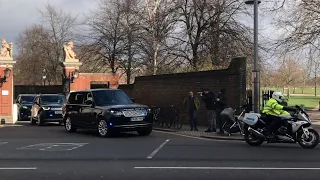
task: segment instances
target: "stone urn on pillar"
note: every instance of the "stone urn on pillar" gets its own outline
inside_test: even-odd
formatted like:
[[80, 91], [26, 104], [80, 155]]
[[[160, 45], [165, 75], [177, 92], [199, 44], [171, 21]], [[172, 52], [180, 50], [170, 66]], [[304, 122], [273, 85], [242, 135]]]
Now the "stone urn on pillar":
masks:
[[0, 119], [4, 120], [5, 124], [10, 124], [15, 123], [17, 115], [17, 108], [14, 108], [13, 91], [14, 84], [13, 79], [13, 65], [17, 62], [13, 60], [12, 51], [13, 47], [13, 43], [8, 44], [5, 39], [1, 39], [0, 61], [0, 113]]

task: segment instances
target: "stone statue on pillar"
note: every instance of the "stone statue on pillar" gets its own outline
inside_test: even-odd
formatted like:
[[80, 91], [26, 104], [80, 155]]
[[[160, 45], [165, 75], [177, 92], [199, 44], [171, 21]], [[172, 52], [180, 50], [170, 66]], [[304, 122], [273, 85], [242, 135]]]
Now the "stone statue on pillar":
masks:
[[64, 46], [63, 48], [64, 52], [64, 62], [79, 62], [79, 59], [76, 59], [76, 54], [73, 50], [73, 42], [69, 41], [71, 42], [69, 42], [65, 45]]
[[0, 55], [0, 60], [13, 60], [12, 53], [13, 45], [12, 41], [9, 45], [4, 38], [3, 40], [2, 38], [1, 42], [2, 48], [1, 46]]

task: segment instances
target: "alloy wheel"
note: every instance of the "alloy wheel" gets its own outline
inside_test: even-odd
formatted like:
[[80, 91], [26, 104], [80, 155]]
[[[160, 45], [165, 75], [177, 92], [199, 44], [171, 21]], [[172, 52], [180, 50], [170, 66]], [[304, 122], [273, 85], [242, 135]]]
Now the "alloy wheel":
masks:
[[105, 120], [100, 120], [98, 126], [98, 131], [101, 136], [106, 136], [108, 132], [108, 128], [107, 124]]
[[65, 123], [65, 127], [67, 131], [71, 131], [72, 127], [72, 123], [70, 118], [67, 118]]

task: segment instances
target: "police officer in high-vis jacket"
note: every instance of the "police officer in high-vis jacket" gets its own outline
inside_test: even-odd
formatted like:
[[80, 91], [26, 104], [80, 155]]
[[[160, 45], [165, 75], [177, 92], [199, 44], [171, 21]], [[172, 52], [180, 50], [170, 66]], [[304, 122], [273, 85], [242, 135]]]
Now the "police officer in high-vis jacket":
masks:
[[283, 122], [279, 116], [279, 115], [288, 114], [289, 114], [288, 111], [296, 111], [296, 108], [294, 108], [286, 106], [281, 105], [282, 99], [283, 96], [281, 92], [275, 92], [272, 94], [272, 98], [269, 99], [266, 103], [264, 108], [262, 112], [266, 116], [265, 120], [268, 125], [269, 123], [268, 131], [269, 129], [270, 136], [274, 136], [277, 132], [280, 127], [281, 127]]

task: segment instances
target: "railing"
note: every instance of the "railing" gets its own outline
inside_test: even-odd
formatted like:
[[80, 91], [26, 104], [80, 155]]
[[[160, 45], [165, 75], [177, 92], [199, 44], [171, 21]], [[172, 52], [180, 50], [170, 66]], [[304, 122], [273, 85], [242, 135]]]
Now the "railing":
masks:
[[170, 128], [181, 129], [184, 123], [185, 124], [186, 124], [188, 120], [187, 114], [183, 112], [177, 107], [172, 106], [168, 107], [163, 107], [151, 106], [151, 112], [153, 116], [153, 120], [155, 128], [156, 127], [166, 128]]

